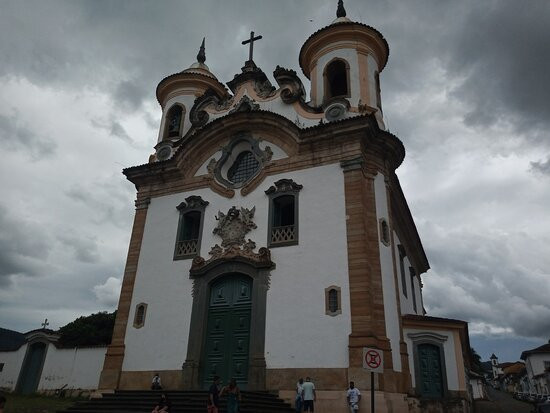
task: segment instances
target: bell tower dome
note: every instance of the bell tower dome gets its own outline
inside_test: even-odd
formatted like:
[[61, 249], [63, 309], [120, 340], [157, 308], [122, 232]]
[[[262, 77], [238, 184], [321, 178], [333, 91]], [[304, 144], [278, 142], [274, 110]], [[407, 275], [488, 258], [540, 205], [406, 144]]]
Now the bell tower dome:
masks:
[[163, 160], [170, 156], [169, 151], [165, 149], [159, 156], [159, 146], [166, 147], [172, 142], [176, 141], [185, 135], [190, 130], [189, 112], [196, 98], [202, 95], [209, 89], [220, 98], [227, 96], [227, 90], [224, 85], [220, 83], [205, 63], [206, 58], [205, 49], [205, 40], [204, 37], [197, 56], [197, 61], [188, 68], [178, 73], [165, 77], [158, 85], [156, 91], [157, 99], [163, 110], [157, 146], [157, 160]]
[[385, 126], [383, 122], [379, 75], [386, 65], [389, 54], [389, 47], [382, 34], [372, 27], [362, 23], [354, 22], [347, 18], [342, 0], [338, 0], [337, 17], [330, 25], [319, 30], [310, 36], [303, 45], [300, 51], [299, 62], [304, 74], [311, 82], [311, 103], [315, 106], [326, 107], [335, 101], [345, 99], [349, 105], [351, 111], [362, 111], [366, 106], [376, 110], [375, 115], [381, 127]]

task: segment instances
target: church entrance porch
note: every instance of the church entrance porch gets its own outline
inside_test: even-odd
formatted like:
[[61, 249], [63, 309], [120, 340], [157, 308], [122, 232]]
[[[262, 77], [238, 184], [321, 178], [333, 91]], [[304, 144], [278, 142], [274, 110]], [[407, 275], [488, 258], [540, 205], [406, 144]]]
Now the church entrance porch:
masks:
[[251, 313], [252, 305], [252, 281], [249, 277], [239, 274], [231, 274], [222, 277], [211, 286], [205, 343], [205, 349], [203, 361], [202, 386], [206, 389], [212, 382], [215, 375], [219, 376], [225, 385], [231, 378], [235, 378], [240, 387], [244, 388], [248, 383], [248, 363]]

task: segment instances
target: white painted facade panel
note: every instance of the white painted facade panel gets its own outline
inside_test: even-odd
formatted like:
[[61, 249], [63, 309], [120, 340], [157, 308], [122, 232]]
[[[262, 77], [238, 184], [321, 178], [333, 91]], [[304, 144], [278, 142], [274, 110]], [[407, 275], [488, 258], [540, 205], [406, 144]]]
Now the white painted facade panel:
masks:
[[414, 359], [418, 356], [414, 354], [413, 349], [414, 349], [412, 340], [408, 336], [409, 333], [433, 333], [447, 337], [443, 344], [446, 377], [448, 390], [459, 390], [459, 383], [455, 348], [456, 344], [460, 346], [460, 343], [455, 343], [454, 336], [452, 331], [423, 329], [421, 330], [409, 328], [404, 328], [403, 332], [409, 355], [409, 367], [411, 374], [412, 386], [416, 388], [416, 375], [414, 363]]
[[[299, 246], [272, 248], [272, 259], [278, 267], [272, 271], [271, 286], [267, 297], [266, 346], [266, 358], [269, 366], [295, 367], [296, 362], [319, 367], [345, 366], [347, 362], [347, 337], [351, 329], [349, 310], [349, 291], [347, 285], [347, 263], [343, 173], [338, 163], [280, 175], [267, 177], [261, 185], [244, 198], [237, 190], [233, 199], [228, 199], [206, 188], [152, 199], [148, 209], [125, 340], [126, 347], [123, 369], [127, 371], [180, 369], [186, 357], [192, 302], [192, 282], [189, 278], [191, 260], [173, 260], [179, 216], [176, 206], [190, 195], [197, 195], [209, 202], [205, 212], [200, 255], [207, 258], [211, 247], [221, 242], [220, 238], [212, 233], [217, 224], [215, 217], [219, 211], [226, 213], [233, 206], [249, 208], [256, 207], [254, 222], [258, 225], [245, 237], [252, 239], [259, 248], [267, 245], [268, 214], [268, 197], [264, 191], [280, 178], [291, 178], [304, 187], [299, 194]], [[343, 314], [336, 317], [324, 316], [324, 288], [331, 285], [341, 286]], [[297, 323], [295, 309], [301, 298], [315, 305], [299, 307], [316, 318], [307, 323]], [[147, 303], [144, 327], [133, 328], [136, 304]], [[289, 355], [289, 340], [280, 339], [296, 329], [301, 343]], [[303, 344], [316, 341], [323, 351], [313, 355], [310, 347]], [[285, 324], [290, 317], [295, 320], [293, 324]]]
[[[266, 343], [266, 362], [268, 368], [348, 367], [348, 336], [351, 332], [349, 280], [348, 272], [344, 185], [344, 175], [338, 163], [287, 174], [304, 187], [299, 194], [299, 245], [287, 247], [272, 248], [272, 258], [277, 267], [272, 273], [271, 284], [267, 300]], [[342, 314], [331, 316], [325, 314], [325, 288], [333, 285], [341, 287]], [[273, 177], [274, 181], [286, 175]]]
[[0, 373], [0, 389], [4, 389], [11, 391], [15, 389], [19, 375], [27, 349], [27, 344], [23, 344], [17, 351], [12, 351], [0, 352], [0, 363], [4, 364], [2, 371]]
[[[387, 246], [381, 241], [380, 226], [381, 225], [377, 224], [382, 278], [383, 293], [386, 334], [390, 341], [392, 353], [392, 358], [394, 371], [402, 371], [400, 352], [399, 348], [400, 338], [399, 311], [398, 313], [396, 290], [394, 275], [394, 265], [392, 255], [391, 245]], [[378, 173], [374, 181], [377, 222], [379, 223], [381, 219], [385, 219], [389, 224], [389, 214], [385, 179], [384, 175]]]
[[[395, 263], [399, 287], [400, 306], [402, 315], [409, 314], [418, 314], [422, 315], [422, 299], [421, 294], [422, 294], [418, 278], [415, 277], [414, 291], [411, 283], [412, 279], [410, 270], [411, 264], [408, 257], [404, 257], [403, 263], [404, 275], [401, 274], [401, 269], [399, 251], [398, 247], [401, 243], [396, 233], [393, 232], [394, 240]], [[415, 294], [417, 306], [417, 311], [414, 310], [413, 293]]]
[[369, 103], [371, 107], [377, 108], [377, 86], [375, 76], [375, 74], [378, 70], [378, 65], [376, 61], [372, 55], [367, 55], [368, 75]]
[[39, 391], [59, 389], [64, 386], [68, 389], [84, 389], [93, 390], [97, 389], [107, 347], [74, 348], [64, 349], [59, 349], [50, 343], [48, 346], [41, 377], [38, 387]]

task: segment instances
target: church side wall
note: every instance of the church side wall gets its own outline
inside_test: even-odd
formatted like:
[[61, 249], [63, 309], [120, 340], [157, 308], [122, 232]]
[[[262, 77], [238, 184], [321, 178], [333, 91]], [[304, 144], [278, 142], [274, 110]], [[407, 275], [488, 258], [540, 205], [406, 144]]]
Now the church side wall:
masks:
[[[387, 336], [390, 340], [391, 345], [393, 366], [394, 371], [402, 371], [400, 349], [400, 332], [399, 317], [397, 305], [396, 290], [394, 275], [394, 267], [392, 257], [391, 245], [387, 246], [381, 241], [380, 226], [378, 224], [380, 258], [382, 277], [385, 319]], [[385, 178], [382, 174], [378, 173], [374, 180], [375, 188], [376, 208], [377, 220], [384, 219], [389, 222], [389, 214]]]
[[74, 348], [60, 349], [50, 344], [48, 348], [38, 388], [40, 391], [44, 391], [58, 389], [64, 386], [68, 389], [87, 389], [94, 390], [98, 388], [99, 377], [101, 372], [107, 347]]
[[404, 278], [407, 293], [406, 297], [403, 290], [402, 276], [400, 268], [398, 247], [401, 243], [396, 233], [394, 231], [394, 238], [395, 262], [398, 278], [400, 302], [401, 313], [403, 314], [422, 314], [422, 302], [420, 296], [420, 288], [418, 282], [416, 282], [414, 287], [417, 300], [417, 312], [414, 311], [411, 282], [410, 269], [411, 264], [407, 256], [404, 259], [404, 269], [405, 273]]
[[0, 373], [0, 389], [5, 389], [12, 392], [15, 389], [24, 358], [27, 350], [27, 344], [23, 344], [18, 350], [14, 351], [0, 352], [0, 363], [4, 363], [4, 367]]
[[[267, 177], [257, 189], [243, 198], [237, 190], [234, 198], [228, 199], [206, 188], [152, 199], [148, 209], [125, 340], [124, 371], [180, 370], [186, 357], [192, 304], [192, 282], [189, 278], [191, 260], [173, 260], [179, 214], [175, 207], [190, 195], [197, 195], [209, 202], [205, 212], [200, 255], [206, 259], [212, 246], [222, 241], [212, 233], [217, 224], [215, 217], [219, 211], [226, 213], [233, 206], [249, 208], [256, 207], [254, 222], [258, 225], [245, 237], [252, 239], [259, 248], [267, 245], [268, 218], [268, 196], [263, 192], [279, 179], [290, 178], [304, 187], [299, 194], [299, 245], [271, 249], [276, 268], [272, 271], [270, 288], [267, 293], [266, 360], [268, 368], [279, 367], [315, 366], [320, 367], [347, 366], [347, 341], [350, 330], [349, 291], [347, 285], [347, 272], [343, 173], [339, 164], [335, 164]], [[332, 285], [341, 286], [342, 314], [335, 317], [325, 315], [324, 289]], [[147, 308], [144, 325], [140, 328], [133, 327], [136, 305], [146, 302]]]
[[447, 386], [448, 390], [453, 391], [464, 391], [465, 389], [460, 387], [457, 365], [457, 361], [456, 357], [457, 351], [461, 352], [462, 351], [460, 342], [455, 342], [455, 336], [452, 331], [442, 330], [436, 329], [432, 330], [426, 329], [418, 330], [420, 329], [405, 328], [403, 332], [406, 344], [410, 355], [409, 360], [409, 365], [412, 381], [412, 386], [416, 388], [416, 375], [414, 363], [415, 356], [413, 353], [413, 342], [407, 335], [411, 333], [428, 333], [432, 332], [436, 334], [446, 336], [447, 338], [443, 345]]

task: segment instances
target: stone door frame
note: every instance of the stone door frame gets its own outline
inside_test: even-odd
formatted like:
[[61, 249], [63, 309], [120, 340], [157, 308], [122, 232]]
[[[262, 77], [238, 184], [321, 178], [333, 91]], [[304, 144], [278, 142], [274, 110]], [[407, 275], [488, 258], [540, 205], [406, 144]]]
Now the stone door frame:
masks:
[[221, 259], [210, 263], [200, 270], [194, 271], [189, 275], [193, 281], [193, 301], [186, 359], [182, 367], [183, 372], [183, 383], [185, 389], [201, 389], [202, 385], [201, 376], [206, 334], [210, 293], [210, 286], [219, 278], [228, 274], [237, 273], [249, 276], [252, 280], [252, 301], [249, 352], [248, 390], [266, 390], [265, 331], [267, 294], [270, 280], [270, 271], [274, 266], [272, 262], [258, 262], [241, 257], [237, 257], [230, 260]]

